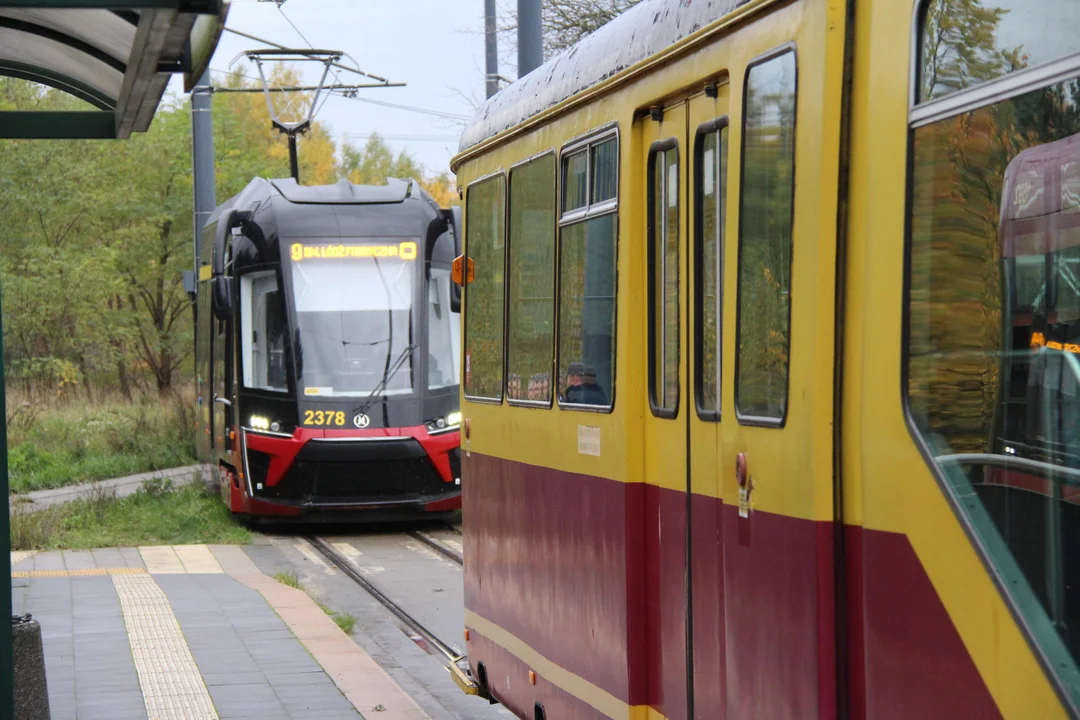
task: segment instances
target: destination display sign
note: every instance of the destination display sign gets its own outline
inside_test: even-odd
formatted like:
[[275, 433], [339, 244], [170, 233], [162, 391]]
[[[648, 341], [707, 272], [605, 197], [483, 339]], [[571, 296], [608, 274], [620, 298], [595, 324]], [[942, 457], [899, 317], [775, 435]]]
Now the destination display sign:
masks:
[[403, 260], [415, 260], [417, 255], [417, 243], [413, 241], [403, 241], [395, 244], [348, 244], [307, 245], [300, 243], [292, 243], [290, 249], [291, 259], [296, 262], [315, 259], [359, 259], [382, 258], [395, 258]]

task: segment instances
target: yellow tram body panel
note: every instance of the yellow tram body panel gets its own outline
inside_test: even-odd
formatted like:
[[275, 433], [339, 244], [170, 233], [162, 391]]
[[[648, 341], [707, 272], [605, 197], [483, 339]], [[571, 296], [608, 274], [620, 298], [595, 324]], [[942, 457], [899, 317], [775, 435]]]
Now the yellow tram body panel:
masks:
[[[613, 404], [608, 411], [586, 411], [560, 400], [514, 404], [503, 376], [498, 399], [472, 397], [463, 382], [466, 604], [470, 664], [486, 690], [524, 718], [540, 707], [548, 717], [680, 718], [693, 717], [960, 717], [1070, 717], [1070, 668], [1050, 670], [1045, 628], [1011, 589], [970, 516], [930, 464], [908, 405], [907, 309], [913, 43], [921, 16], [911, 0], [751, 0], [694, 30], [674, 43], [463, 149], [452, 163], [464, 192], [466, 255], [469, 250], [470, 192], [490, 177], [501, 176], [507, 189], [522, 162], [549, 152], [556, 154], [555, 246], [578, 218], [564, 214], [565, 161], [593, 137], [617, 139]], [[792, 52], [796, 68], [786, 396], [780, 416], [759, 418], [739, 411], [736, 385], [741, 272], [744, 137], [750, 72]], [[711, 133], [726, 138], [726, 198], [722, 205], [718, 419], [694, 414], [702, 358], [695, 354], [701, 286], [699, 171], [705, 160], [695, 145], [707, 124], [722, 120]], [[650, 288], [673, 279], [678, 293], [669, 324]], [[650, 388], [676, 382], [671, 411]], [[678, 337], [673, 364], [652, 337]], [[676, 14], [683, 6], [674, 0], [646, 0], [645, 6]], [[657, 253], [672, 253], [679, 271], [657, 270]], [[465, 353], [469, 353], [468, 285], [463, 302]], [[561, 342], [555, 328], [551, 362], [559, 375]], [[552, 308], [561, 303], [557, 259]], [[514, 252], [513, 227], [502, 240]], [[656, 166], [675, 173], [657, 181]]]

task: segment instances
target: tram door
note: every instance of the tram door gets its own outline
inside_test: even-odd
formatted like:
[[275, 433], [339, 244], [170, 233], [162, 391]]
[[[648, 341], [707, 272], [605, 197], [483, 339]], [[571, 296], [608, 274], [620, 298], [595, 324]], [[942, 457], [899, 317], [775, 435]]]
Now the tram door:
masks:
[[722, 320], [727, 159], [729, 89], [727, 83], [711, 83], [689, 99], [654, 109], [641, 122], [645, 185], [647, 294], [646, 337], [649, 412], [645, 430], [647, 592], [649, 673], [649, 705], [668, 718], [686, 717], [693, 707], [695, 717], [714, 717], [724, 698], [724, 623], [719, 420], [721, 416]]
[[687, 485], [688, 473], [687, 434], [688, 396], [687, 392], [688, 360], [683, 349], [687, 326], [680, 287], [686, 282], [686, 187], [682, 170], [686, 151], [687, 108], [684, 101], [665, 108], [655, 108], [640, 121], [643, 156], [639, 159], [646, 181], [643, 208], [647, 216], [645, 244], [647, 268], [646, 360], [648, 410], [645, 414], [645, 522], [648, 704], [667, 718], [685, 717], [687, 705], [687, 631], [686, 592]]
[[[733, 65], [732, 123], [729, 132], [724, 228], [722, 393], [718, 448], [721, 507], [724, 673], [724, 706], [728, 718], [830, 718], [837, 715], [834, 492], [833, 477], [833, 437], [836, 211], [839, 105], [827, 102], [840, 80], [823, 72], [822, 35], [801, 30], [797, 52], [781, 33], [748, 37]], [[701, 205], [690, 212], [706, 213], [705, 172], [701, 172]], [[823, 12], [826, 3], [806, 3], [803, 7]], [[831, 36], [840, 48], [844, 33], [837, 29]], [[709, 123], [708, 114], [694, 114], [693, 122]]]
[[666, 717], [727, 718], [830, 717], [836, 712], [835, 547], [832, 428], [834, 355], [835, 231], [835, 194], [835, 160], [808, 149], [822, 145], [821, 126], [803, 104], [798, 142], [808, 148], [796, 165], [796, 53], [779, 44], [748, 55], [731, 80], [704, 81], [690, 98], [653, 110], [641, 120], [646, 212], [648, 412], [645, 431], [649, 704]]

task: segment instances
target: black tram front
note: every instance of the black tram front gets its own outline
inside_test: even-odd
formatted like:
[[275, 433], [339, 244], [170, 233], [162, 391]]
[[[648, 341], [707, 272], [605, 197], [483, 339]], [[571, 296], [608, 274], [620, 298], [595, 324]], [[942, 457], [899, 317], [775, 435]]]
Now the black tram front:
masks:
[[294, 180], [256, 180], [214, 212], [203, 236], [215, 239], [202, 250], [197, 296], [196, 354], [200, 459], [215, 472], [225, 501], [233, 511], [252, 515], [336, 517], [373, 511], [378, 518], [455, 510], [460, 507], [459, 434], [459, 296], [451, 278], [451, 264], [461, 249], [455, 211], [440, 208], [416, 182], [390, 179], [385, 186], [357, 186], [344, 181], [328, 186], [299, 186]]

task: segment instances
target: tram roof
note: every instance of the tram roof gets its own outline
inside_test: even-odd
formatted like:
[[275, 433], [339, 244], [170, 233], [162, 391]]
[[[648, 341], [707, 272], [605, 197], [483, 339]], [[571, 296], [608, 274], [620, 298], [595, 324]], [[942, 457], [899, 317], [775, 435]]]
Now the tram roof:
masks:
[[[265, 208], [279, 224], [284, 222], [291, 227], [307, 224], [307, 232], [313, 236], [336, 236], [340, 234], [336, 219], [349, 216], [349, 208], [364, 208], [364, 217], [401, 217], [402, 209], [395, 210], [389, 206], [405, 207], [405, 212], [420, 212], [417, 207], [426, 206], [429, 213], [438, 213], [440, 209], [435, 201], [420, 184], [411, 178], [403, 179], [388, 177], [385, 185], [360, 185], [351, 183], [344, 179], [332, 184], [315, 186], [299, 185], [293, 178], [275, 179], [255, 177], [238, 193], [217, 206], [207, 220], [207, 227], [217, 222], [222, 214], [232, 208], [251, 210]], [[290, 230], [287, 235], [297, 235]]]
[[644, 0], [571, 47], [561, 52], [530, 73], [489, 98], [477, 111], [461, 135], [458, 152], [463, 152], [594, 85], [624, 71], [753, 0], [702, 0], [690, 3], [685, 0]]
[[208, 65], [224, 26], [230, 0], [0, 0], [0, 75], [28, 80], [64, 91], [96, 107], [98, 111], [80, 112], [45, 111], [0, 113], [0, 136], [26, 138], [123, 138], [148, 129], [173, 72], [185, 74], [185, 92], [190, 91]]

